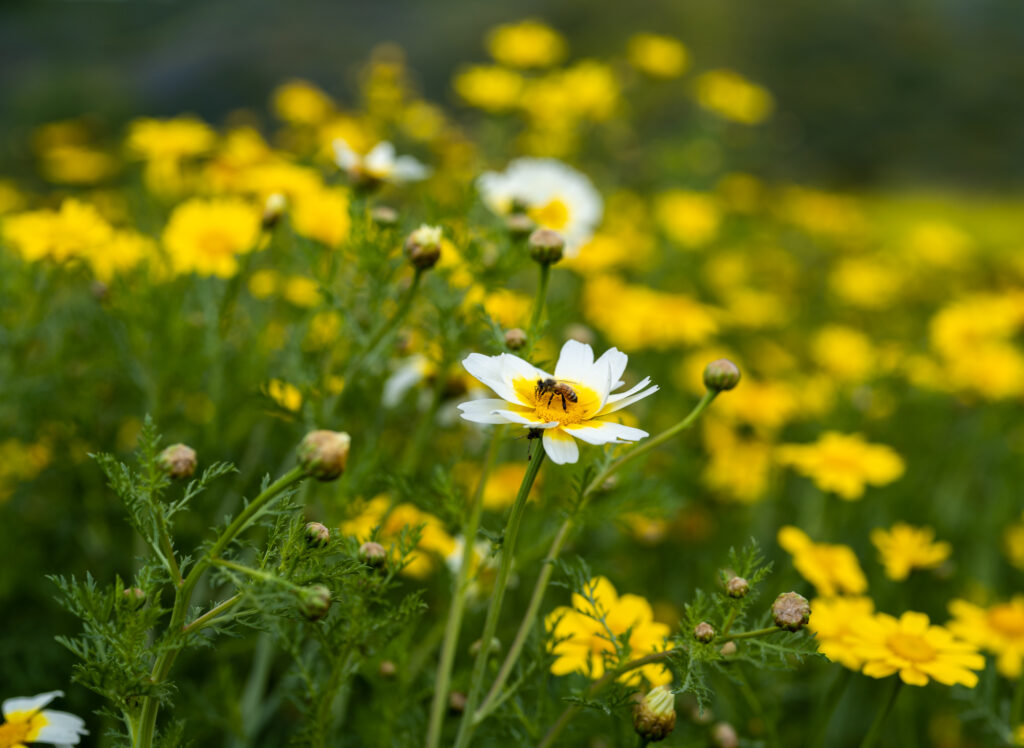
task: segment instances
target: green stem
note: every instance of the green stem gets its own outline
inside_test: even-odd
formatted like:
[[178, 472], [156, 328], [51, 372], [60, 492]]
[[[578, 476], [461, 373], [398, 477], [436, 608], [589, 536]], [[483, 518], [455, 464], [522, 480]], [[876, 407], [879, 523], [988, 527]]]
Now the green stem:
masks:
[[546, 298], [550, 275], [550, 264], [540, 263], [539, 278], [537, 292], [527, 332], [527, 337], [528, 351], [533, 349], [535, 339], [546, 302]]
[[439, 363], [429, 405], [423, 414], [414, 436], [409, 442], [402, 463], [403, 472], [414, 473], [418, 467], [423, 452], [427, 445], [430, 436], [435, 426], [436, 415], [443, 399], [445, 388], [447, 384], [448, 362], [444, 361]]
[[719, 637], [724, 639], [728, 634], [737, 616], [739, 609], [735, 604], [732, 608], [723, 625]]
[[837, 708], [850, 682], [855, 671], [842, 667], [827, 692], [819, 708], [815, 710], [816, 715], [816, 726], [811, 734], [813, 738], [810, 745], [826, 745], [825, 741], [832, 716]]
[[495, 680], [481, 706], [481, 710], [486, 710], [498, 697], [520, 655], [537, 616], [557, 559], [566, 543], [578, 517], [593, 493], [613, 474], [634, 459], [650, 451], [693, 425], [718, 394], [717, 390], [709, 390], [682, 421], [648, 441], [635, 447], [599, 474], [585, 489], [577, 511], [565, 519], [556, 534], [545, 558], [531, 597], [519, 628]]
[[779, 628], [773, 626], [765, 628], [744, 632], [738, 634], [727, 636], [720, 636], [719, 638], [723, 641], [734, 641], [758, 637], [779, 632]]
[[172, 580], [176, 587], [180, 587], [183, 580], [173, 549], [163, 516], [159, 516], [160, 543]]
[[444, 714], [447, 704], [451, 676], [470, 580], [470, 571], [482, 510], [484, 492], [489, 475], [497, 458], [504, 430], [499, 427], [492, 434], [485, 461], [472, 498], [469, 517], [463, 532], [464, 544], [461, 563], [454, 586], [454, 592], [445, 630], [436, 676], [426, 743], [427, 748], [435, 748], [439, 745]]
[[1014, 690], [1010, 710], [1010, 724], [1013, 729], [1018, 729], [1022, 721], [1022, 713], [1024, 713], [1024, 677], [1018, 677]]
[[219, 616], [229, 610], [242, 600], [241, 592], [224, 601], [213, 608], [204, 614], [195, 619], [183, 628], [183, 633], [194, 632], [200, 630], [210, 623]]
[[877, 713], [875, 719], [860, 745], [860, 748], [870, 748], [877, 742], [883, 726], [888, 716], [891, 712], [898, 696], [901, 690], [902, 682], [898, 676], [892, 677], [892, 684], [883, 706]]
[[[502, 542], [500, 563], [485, 622], [484, 630], [480, 640], [481, 644], [474, 666], [465, 711], [455, 743], [456, 748], [466, 748], [474, 728], [473, 716], [479, 700], [487, 663], [490, 657], [491, 648], [490, 644], [494, 638], [513, 561], [516, 541], [527, 499], [545, 455], [544, 450], [538, 450], [530, 461], [508, 519]], [[472, 543], [467, 538], [467, 544]]]

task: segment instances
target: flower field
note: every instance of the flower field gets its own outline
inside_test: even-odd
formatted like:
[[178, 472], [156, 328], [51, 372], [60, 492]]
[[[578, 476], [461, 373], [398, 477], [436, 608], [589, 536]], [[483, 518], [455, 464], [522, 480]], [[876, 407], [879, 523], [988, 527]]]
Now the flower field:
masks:
[[787, 108], [754, 71], [704, 63], [681, 35], [630, 29], [601, 55], [579, 53], [571, 37], [537, 17], [498, 23], [448, 75], [446, 99], [431, 98], [400, 47], [378, 43], [345, 92], [295, 76], [221, 121], [186, 112], [105, 122], [89, 114], [33, 123], [13, 148], [28, 156], [0, 178], [0, 592], [2, 604], [0, 748], [42, 744], [113, 746], [718, 746], [1024, 746], [1024, 427], [1024, 201], [1008, 193], [942, 189], [841, 189], [773, 177], [765, 128]]

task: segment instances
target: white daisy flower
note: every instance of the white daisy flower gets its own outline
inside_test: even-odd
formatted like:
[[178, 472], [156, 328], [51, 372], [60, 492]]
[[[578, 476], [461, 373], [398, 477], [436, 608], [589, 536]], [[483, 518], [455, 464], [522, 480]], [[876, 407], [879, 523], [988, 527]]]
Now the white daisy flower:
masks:
[[82, 719], [69, 713], [42, 709], [55, 698], [63, 696], [62, 691], [53, 691], [32, 697], [10, 698], [1, 703], [4, 721], [0, 726], [0, 748], [23, 748], [25, 743], [47, 743], [62, 746], [79, 744], [80, 736], [89, 734]]
[[613, 347], [595, 361], [593, 351], [589, 345], [570, 339], [563, 346], [553, 375], [535, 367], [519, 357], [508, 353], [490, 357], [477, 353], [471, 354], [462, 362], [465, 369], [502, 398], [474, 400], [459, 405], [464, 419], [479, 423], [492, 424], [511, 423], [543, 431], [542, 442], [547, 455], [557, 464], [575, 463], [579, 456], [575, 438], [594, 445], [633, 442], [648, 436], [647, 431], [600, 419], [659, 390], [647, 377], [631, 389], [611, 394], [625, 383], [620, 378], [629, 360], [626, 355]]
[[504, 172], [486, 172], [477, 179], [477, 187], [484, 201], [492, 211], [501, 216], [506, 216], [518, 211], [524, 211], [539, 227], [553, 230], [562, 235], [566, 243], [566, 256], [571, 257], [591, 238], [603, 216], [603, 203], [600, 195], [586, 176], [558, 160], [528, 157], [512, 160]]
[[355, 181], [403, 183], [424, 180], [430, 173], [429, 168], [410, 155], [397, 156], [393, 144], [384, 140], [377, 144], [364, 156], [358, 153], [342, 138], [336, 138], [333, 143], [336, 164]]

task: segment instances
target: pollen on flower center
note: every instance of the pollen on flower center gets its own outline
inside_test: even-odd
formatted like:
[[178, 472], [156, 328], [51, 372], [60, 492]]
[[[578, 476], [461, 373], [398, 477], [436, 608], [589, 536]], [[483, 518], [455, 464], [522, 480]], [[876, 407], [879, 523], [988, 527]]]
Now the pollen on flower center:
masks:
[[936, 650], [920, 636], [898, 632], [891, 635], [887, 640], [888, 647], [897, 655], [912, 662], [925, 662], [933, 660], [936, 654]]
[[535, 408], [536, 416], [546, 422], [557, 421], [563, 424], [579, 424], [586, 418], [586, 410], [582, 402], [573, 402], [566, 399], [563, 407], [563, 398], [556, 393], [546, 393], [537, 398]]

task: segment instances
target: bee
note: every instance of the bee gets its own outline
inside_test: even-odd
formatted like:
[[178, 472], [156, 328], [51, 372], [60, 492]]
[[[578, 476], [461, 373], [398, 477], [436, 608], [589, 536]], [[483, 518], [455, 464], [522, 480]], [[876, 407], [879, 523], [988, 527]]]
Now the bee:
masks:
[[578, 399], [576, 392], [570, 385], [556, 380], [552, 378], [537, 379], [536, 389], [536, 393], [539, 399], [545, 394], [549, 395], [548, 406], [556, 395], [561, 398], [563, 410], [567, 410], [567, 402], [577, 403]]

